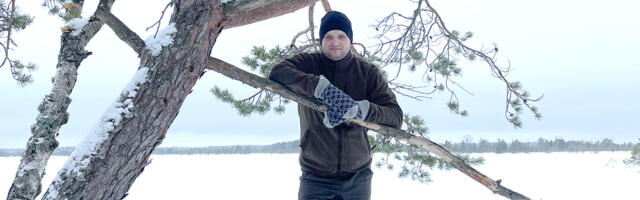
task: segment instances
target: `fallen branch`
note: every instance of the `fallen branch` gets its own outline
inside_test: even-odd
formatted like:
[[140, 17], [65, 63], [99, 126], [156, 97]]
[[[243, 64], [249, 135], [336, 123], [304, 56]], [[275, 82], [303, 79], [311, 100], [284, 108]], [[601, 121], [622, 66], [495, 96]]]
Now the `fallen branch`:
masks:
[[[413, 135], [402, 130], [386, 126], [368, 122], [351, 120], [351, 122], [377, 132], [380, 134], [393, 137], [419, 147], [437, 155], [447, 163], [483, 185], [493, 192], [510, 199], [529, 199], [529, 198], [512, 190], [500, 185], [500, 181], [495, 181], [466, 164], [459, 158], [448, 151], [436, 143], [426, 138]], [[296, 94], [280, 84], [245, 71], [230, 64], [216, 58], [210, 57], [207, 63], [207, 68], [215, 71], [233, 79], [240, 81], [253, 87], [264, 89], [274, 92], [282, 96], [319, 111], [324, 111], [328, 108], [316, 99]]]

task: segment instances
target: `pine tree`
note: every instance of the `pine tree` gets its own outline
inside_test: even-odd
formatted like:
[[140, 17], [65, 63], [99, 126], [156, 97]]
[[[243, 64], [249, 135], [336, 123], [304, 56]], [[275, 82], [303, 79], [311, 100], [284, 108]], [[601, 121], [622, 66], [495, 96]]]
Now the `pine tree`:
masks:
[[631, 158], [624, 160], [624, 163], [628, 165], [633, 165], [640, 166], [640, 140], [638, 143], [634, 145], [631, 154], [632, 154]]
[[8, 65], [12, 76], [20, 86], [26, 86], [31, 83], [32, 83], [33, 79], [30, 73], [37, 69], [36, 65], [32, 63], [24, 64], [22, 61], [11, 58], [11, 53], [16, 43], [12, 38], [15, 33], [24, 29], [32, 23], [33, 17], [30, 16], [21, 12], [19, 8], [15, 6], [15, 0], [9, 0], [8, 4], [5, 0], [0, 0], [0, 35], [3, 41], [0, 41], [0, 45], [2, 48], [4, 57], [0, 63], [0, 68]]
[[[244, 100], [235, 100], [230, 92], [219, 88], [214, 90], [218, 97], [234, 104], [241, 114], [262, 113], [268, 111], [273, 100], [285, 103], [289, 99], [318, 110], [327, 109], [316, 100], [289, 93], [279, 85], [258, 76], [254, 76], [218, 59], [210, 57], [212, 48], [222, 29], [248, 24], [274, 17], [311, 5], [318, 0], [232, 1], [171, 1], [166, 8], [174, 8], [167, 28], [158, 35], [171, 37], [174, 42], [154, 51], [110, 11], [115, 0], [101, 0], [94, 14], [87, 18], [84, 26], [65, 26], [61, 38], [62, 43], [53, 88], [37, 109], [40, 113], [32, 129], [32, 136], [29, 141], [8, 198], [33, 199], [40, 191], [40, 183], [47, 160], [58, 144], [55, 138], [58, 130], [68, 119], [67, 108], [81, 62], [92, 53], [85, 50], [86, 45], [105, 23], [140, 56], [140, 65], [135, 78], [112, 107], [118, 114], [106, 116], [103, 122], [106, 128], [95, 135], [98, 140], [77, 148], [44, 195], [44, 199], [120, 199], [125, 197], [130, 186], [147, 165], [150, 154], [162, 141], [186, 97], [205, 69], [210, 69], [263, 90]], [[380, 66], [389, 65], [402, 65], [411, 72], [421, 70], [430, 74], [427, 80], [434, 87], [426, 91], [418, 87], [396, 82], [399, 73], [387, 75], [390, 85], [404, 89], [396, 92], [410, 92], [409, 97], [420, 99], [436, 91], [448, 91], [451, 98], [446, 104], [453, 114], [467, 116], [468, 112], [460, 107], [460, 102], [452, 85], [457, 85], [453, 79], [460, 77], [462, 69], [457, 63], [457, 59], [480, 59], [486, 62], [507, 90], [505, 117], [514, 127], [521, 127], [520, 115], [526, 107], [537, 118], [542, 117], [533, 103], [542, 98], [531, 98], [520, 82], [507, 80], [505, 76], [509, 69], [499, 67], [493, 58], [498, 48], [475, 50], [462, 43], [472, 37], [472, 33], [461, 34], [457, 31], [449, 31], [428, 1], [419, 0], [410, 21], [397, 20], [402, 16], [390, 14], [377, 27], [383, 34], [401, 25], [393, 22], [409, 24], [406, 36], [380, 43], [379, 49], [360, 55]], [[389, 137], [403, 141], [402, 148], [390, 146], [398, 150], [409, 148], [408, 162], [419, 160], [422, 166], [451, 166], [463, 172], [496, 193], [512, 199], [528, 199], [522, 195], [503, 186], [470, 167], [465, 160], [452, 154], [424, 136], [426, 132], [419, 118], [408, 116], [404, 118], [412, 127], [402, 130], [369, 123], [353, 122]], [[263, 76], [274, 63], [290, 52], [303, 52], [317, 47], [312, 23], [309, 28], [311, 35], [308, 45], [279, 48], [266, 52], [259, 48], [247, 59], [246, 65], [255, 65]], [[68, 21], [80, 20], [79, 15], [84, 0], [46, 0], [45, 4], [57, 15]], [[436, 55], [428, 54], [434, 46], [422, 43], [425, 38], [448, 41]], [[406, 174], [421, 180], [429, 180], [423, 168], [416, 170], [404, 170]], [[404, 46], [389, 53], [380, 49]], [[434, 32], [425, 32], [424, 27], [437, 26]], [[327, 0], [321, 0], [326, 10], [330, 10]], [[431, 17], [430, 21], [416, 21], [420, 17]], [[282, 112], [284, 107], [280, 105], [275, 108], [276, 112]], [[436, 154], [442, 162], [428, 153]], [[104, 182], [112, 183], [105, 187]]]

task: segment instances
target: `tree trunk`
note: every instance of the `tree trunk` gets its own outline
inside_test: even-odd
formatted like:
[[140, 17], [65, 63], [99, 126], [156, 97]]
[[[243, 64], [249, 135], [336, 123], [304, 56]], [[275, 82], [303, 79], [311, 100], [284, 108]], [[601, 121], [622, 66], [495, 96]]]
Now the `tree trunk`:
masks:
[[170, 125], [176, 117], [183, 102], [204, 70], [206, 61], [210, 55], [212, 47], [221, 30], [222, 10], [219, 0], [213, 2], [192, 0], [193, 1], [181, 1], [175, 5], [170, 23], [174, 23], [177, 30], [172, 43], [157, 56], [152, 56], [148, 51], [141, 54], [141, 60], [140, 69], [148, 69], [146, 76], [146, 81], [141, 81], [134, 95], [124, 94], [116, 101], [126, 105], [134, 105], [129, 116], [108, 118], [103, 121], [110, 131], [103, 133], [105, 137], [94, 146], [89, 146], [87, 150], [77, 149], [67, 162], [45, 194], [44, 199], [121, 199], [125, 197], [130, 186], [147, 164], [147, 160], [154, 149], [163, 140]]
[[[69, 33], [63, 33], [61, 37], [61, 46], [56, 67], [56, 73], [53, 82], [53, 86], [49, 94], [45, 96], [38, 108], [39, 113], [36, 119], [36, 123], [31, 126], [31, 131], [32, 135], [27, 142], [27, 146], [23, 155], [15, 177], [8, 194], [7, 199], [35, 199], [41, 191], [41, 180], [44, 175], [46, 165], [50, 156], [58, 145], [56, 137], [61, 126], [67, 123], [69, 116], [67, 109], [71, 101], [70, 95], [75, 85], [77, 78], [77, 71], [82, 61], [92, 53], [85, 50], [86, 45], [101, 28], [103, 23], [95, 18], [91, 18], [88, 24], [84, 26], [82, 33], [76, 36]], [[114, 0], [101, 2], [100, 6], [104, 6], [105, 9], [109, 9]]]
[[[174, 24], [177, 31], [173, 37], [173, 42], [161, 51], [160, 55], [154, 56], [147, 50], [140, 48], [140, 38], [131, 38], [129, 33], [116, 34], [140, 53], [141, 61], [138, 73], [142, 79], [134, 79], [105, 115], [94, 131], [74, 151], [45, 194], [44, 199], [121, 199], [125, 197], [130, 186], [148, 163], [149, 156], [164, 138], [169, 127], [177, 115], [182, 104], [199, 77], [203, 74], [213, 46], [224, 25], [237, 26], [262, 20], [264, 15], [273, 17], [299, 9], [317, 0], [292, 0], [258, 1], [262, 4], [253, 4], [249, 7], [238, 6], [226, 13], [243, 13], [236, 8], [251, 8], [254, 21], [246, 20], [230, 22], [223, 12], [223, 7], [219, 0], [212, 1], [183, 0], [176, 3], [170, 22]], [[105, 22], [111, 26], [119, 26], [117, 30], [131, 32], [111, 15], [96, 11], [102, 19], [113, 19]], [[229, 5], [246, 5], [246, 1], [234, 1]], [[271, 9], [260, 9], [267, 6]]]

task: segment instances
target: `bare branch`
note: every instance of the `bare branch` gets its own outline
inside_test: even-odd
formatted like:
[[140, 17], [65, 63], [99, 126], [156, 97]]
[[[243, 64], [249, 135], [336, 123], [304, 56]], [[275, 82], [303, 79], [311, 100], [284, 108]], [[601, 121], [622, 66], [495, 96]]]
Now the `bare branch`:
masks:
[[108, 10], [98, 9], [95, 14], [98, 18], [110, 27], [120, 39], [126, 43], [140, 56], [145, 50], [145, 42], [134, 32], [129, 28], [120, 20], [109, 11]]
[[[309, 6], [309, 14], [308, 12], [309, 23], [308, 27], [304, 30], [300, 32], [295, 35], [294, 36], [291, 43], [291, 47], [295, 50], [295, 53], [305, 52], [308, 48], [312, 48], [317, 51], [318, 51], [319, 43], [316, 42], [315, 35], [315, 27], [313, 21], [313, 15], [315, 2]], [[302, 41], [303, 46], [299, 47], [296, 44], [299, 37], [306, 34], [306, 33], [310, 33], [307, 36], [307, 41]], [[310, 35], [311, 39], [308, 39]]]
[[314, 42], [316, 43], [308, 44], [298, 47], [296, 47], [297, 49], [298, 50], [294, 53], [298, 53], [306, 51], [308, 49], [312, 48], [316, 48], [321, 45], [319, 44], [321, 43]]
[[[535, 107], [529, 104], [541, 99], [532, 99], [524, 89], [520, 88], [519, 82], [512, 83], [505, 79], [511, 67], [502, 68], [497, 65], [495, 58], [497, 51], [496, 43], [489, 49], [481, 48], [477, 50], [466, 46], [463, 42], [470, 38], [473, 34], [468, 32], [463, 35], [456, 31], [452, 31], [447, 28], [438, 12], [433, 8], [427, 0], [418, 0], [412, 14], [408, 15], [394, 12], [385, 17], [374, 26], [379, 33], [376, 37], [380, 40], [370, 55], [375, 56], [382, 68], [389, 66], [397, 67], [395, 71], [395, 76], [390, 76], [389, 82], [394, 82], [407, 67], [412, 72], [424, 65], [423, 82], [433, 83], [435, 88], [442, 84], [450, 96], [450, 103], [458, 104], [459, 100], [455, 90], [459, 88], [472, 95], [474, 95], [455, 81], [453, 76], [460, 76], [461, 68], [456, 66], [457, 56], [463, 57], [472, 60], [478, 57], [488, 64], [493, 76], [504, 82], [507, 88], [507, 96], [505, 113], [508, 120], [518, 127], [520, 126], [517, 117], [521, 109], [520, 103], [528, 107], [530, 111], [534, 113], [537, 119], [541, 116]], [[395, 91], [404, 95], [407, 88], [397, 87]], [[458, 88], [452, 88], [449, 84], [455, 84]], [[427, 89], [424, 93], [431, 93]]]
[[[441, 17], [429, 3], [427, 0], [424, 0], [426, 4], [433, 13], [439, 22], [438, 25], [441, 26], [444, 31], [445, 36], [451, 41], [452, 40], [456, 42], [458, 46], [464, 48], [464, 51], [470, 51], [475, 55], [483, 59], [490, 67], [495, 76], [504, 82], [507, 90], [507, 96], [505, 113], [509, 113], [510, 103], [508, 103], [512, 101], [512, 94], [516, 95], [518, 99], [522, 100], [522, 103], [538, 116], [539, 114], [535, 108], [528, 103], [530, 102], [536, 102], [541, 100], [542, 96], [535, 99], [532, 99], [524, 96], [517, 88], [513, 87], [510, 83], [506, 78], [506, 74], [510, 71], [510, 63], [508, 68], [502, 70], [495, 62], [495, 54], [498, 50], [497, 46], [494, 42], [494, 49], [488, 52], [484, 52], [471, 48], [467, 46], [456, 36], [451, 33], [446, 27]], [[506, 116], [509, 121], [515, 119], [511, 116]], [[489, 53], [495, 53], [490, 58], [487, 54]], [[519, 126], [518, 124], [514, 123], [515, 126]]]
[[159, 19], [153, 24], [145, 29], [147, 31], [155, 26], [157, 26], [156, 31], [154, 34], [154, 39], [159, 31], [159, 30], [162, 18], [163, 18], [166, 11], [170, 6], [174, 4], [173, 0], [172, 2], [171, 0], [165, 7], [161, 13], [161, 15]]
[[365, 46], [364, 45], [360, 43], [355, 43], [355, 42], [351, 44], [355, 46], [355, 45], [359, 46], [363, 48], [363, 52], [362, 55], [367, 55], [367, 51]]
[[225, 14], [225, 19], [222, 24], [225, 29], [241, 26], [253, 23], [292, 12], [307, 6], [319, 0], [275, 0], [271, 1], [263, 0], [254, 1], [246, 0], [236, 0], [226, 4], [225, 4], [223, 9]]
[[[262, 94], [264, 90], [260, 90], [251, 96], [245, 99], [241, 100], [242, 101], [252, 101], [250, 102], [248, 103], [254, 103], [254, 101], [253, 101], [255, 98], [256, 97], [261, 94]], [[259, 98], [258, 99], [259, 101]]]
[[[312, 43], [314, 43], [316, 42], [315, 33], [315, 29], [313, 19], [314, 19], [313, 16], [315, 3], [313, 3], [313, 4], [309, 6], [309, 12], [308, 16], [309, 20], [309, 27], [311, 38]], [[313, 48], [316, 50], [318, 50], [317, 46]]]
[[[388, 83], [391, 89], [395, 92], [404, 96], [415, 99], [416, 100], [421, 101], [424, 99], [431, 99], [430, 95], [436, 91], [437, 91], [437, 87], [428, 92], [426, 92], [419, 89], [426, 88], [428, 87], [426, 86], [414, 86], [406, 84], [403, 84], [392, 81], [388, 81]], [[419, 95], [414, 95], [406, 93], [403, 91], [407, 91], [411, 92], [416, 93]]]
[[295, 48], [296, 49], [298, 49], [297, 45], [296, 47], [296, 42], [299, 37], [305, 34], [310, 31], [311, 27], [308, 27], [304, 30], [299, 32], [295, 35], [294, 36], [291, 43], [291, 46]]
[[323, 7], [324, 8], [326, 12], [328, 12], [332, 10], [330, 5], [328, 1], [329, 0], [321, 0]]

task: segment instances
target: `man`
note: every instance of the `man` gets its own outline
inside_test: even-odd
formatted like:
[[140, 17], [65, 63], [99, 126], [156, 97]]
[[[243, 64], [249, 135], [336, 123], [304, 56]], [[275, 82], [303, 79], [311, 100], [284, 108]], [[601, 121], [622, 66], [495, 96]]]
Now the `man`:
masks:
[[299, 161], [303, 172], [300, 178], [299, 199], [370, 199], [372, 172], [370, 168], [371, 163], [370, 146], [365, 128], [349, 123], [350, 119], [377, 123], [399, 128], [402, 121], [402, 112], [392, 92], [389, 88], [380, 70], [373, 65], [353, 56], [350, 51], [353, 35], [349, 19], [340, 12], [330, 11], [322, 18], [320, 27], [321, 53], [302, 53], [287, 59], [274, 67], [269, 78], [286, 86], [296, 93], [320, 99], [329, 106], [327, 112], [321, 112], [299, 105], [298, 112], [300, 120], [301, 136], [300, 142], [301, 150]]

